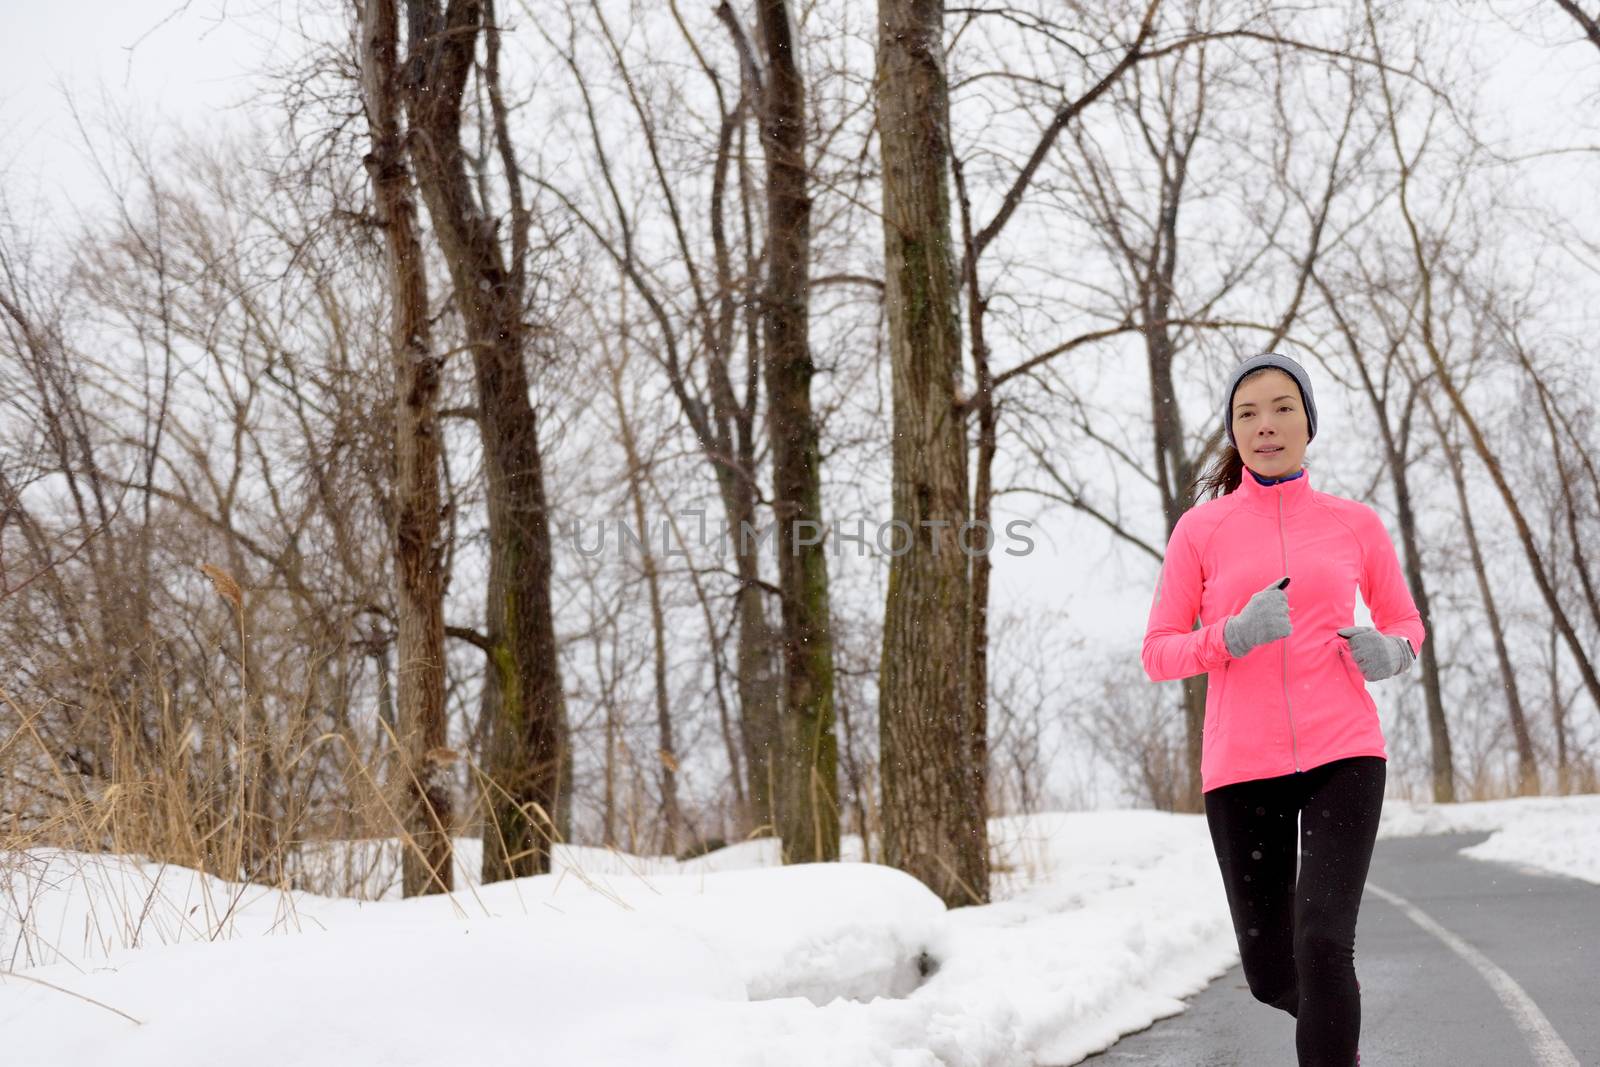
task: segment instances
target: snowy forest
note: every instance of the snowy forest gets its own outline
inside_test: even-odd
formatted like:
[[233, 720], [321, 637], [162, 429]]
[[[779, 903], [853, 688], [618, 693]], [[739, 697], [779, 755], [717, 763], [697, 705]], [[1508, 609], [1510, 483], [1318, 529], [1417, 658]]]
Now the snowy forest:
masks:
[[[1226, 967], [1233, 938], [1199, 815], [1206, 676], [1153, 685], [1139, 668], [1140, 641], [1165, 546], [1229, 441], [1219, 417], [1230, 369], [1254, 353], [1289, 354], [1315, 378], [1322, 426], [1305, 459], [1318, 489], [1368, 504], [1383, 518], [1428, 634], [1411, 671], [1376, 687], [1398, 834], [1501, 825], [1473, 806], [1532, 804], [1569, 833], [1600, 784], [1600, 211], [1600, 6], [1580, 0], [1125, 0], [954, 5], [937, 0], [311, 0], [255, 5], [169, 0], [103, 12], [0, 14], [16, 62], [0, 107], [0, 971], [0, 1020], [35, 1020], [16, 1062], [210, 1062], [250, 1018], [269, 1036], [237, 1063], [507, 1062], [532, 1034], [467, 1021], [548, 1009], [550, 1063], [1078, 1063]], [[1137, 932], [1087, 923], [1046, 960], [981, 939], [1046, 883], [1057, 897], [1139, 892]], [[976, 997], [1026, 957], [1062, 996], [1042, 1015], [1016, 994]], [[321, 931], [301, 955], [241, 955], [240, 943], [289, 929]], [[594, 1001], [604, 987], [641, 1009], [614, 1032]], [[134, 91], [153, 75], [195, 98], [169, 107]], [[420, 1011], [459, 1016], [447, 1034], [412, 1032]], [[100, 966], [143, 959], [142, 994]], [[152, 1018], [188, 988], [188, 1022]], [[1600, 882], [1600, 838], [1573, 869]]]

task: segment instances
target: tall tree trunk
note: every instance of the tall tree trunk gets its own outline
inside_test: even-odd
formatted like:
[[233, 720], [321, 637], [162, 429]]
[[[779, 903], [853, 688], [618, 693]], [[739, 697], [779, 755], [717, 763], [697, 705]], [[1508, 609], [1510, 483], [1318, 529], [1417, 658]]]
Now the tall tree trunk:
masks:
[[[737, 474], [727, 462], [712, 461], [730, 528], [738, 582], [735, 609], [738, 620], [736, 683], [739, 699], [739, 721], [745, 777], [747, 833], [764, 826], [772, 836], [778, 836], [783, 805], [780, 772], [785, 762], [782, 723], [783, 685], [780, 636], [769, 617], [765, 601], [771, 586], [761, 578], [760, 551], [754, 533], [747, 539], [743, 531], [756, 529], [757, 499], [753, 478]], [[741, 432], [738, 436], [742, 470], [755, 471], [753, 446], [746, 455], [748, 438]]]
[[880, 734], [884, 862], [914, 874], [950, 906], [988, 901], [986, 803], [974, 765], [969, 631], [970, 589], [966, 559], [957, 542], [968, 519], [965, 421], [958, 391], [961, 372], [960, 331], [951, 241], [948, 117], [941, 0], [880, 0], [877, 53], [878, 119], [882, 154], [886, 292], [893, 403], [892, 490], [894, 523], [887, 527], [891, 557], [880, 669]]
[[977, 540], [968, 542], [970, 587], [968, 647], [969, 685], [974, 710], [969, 728], [978, 790], [986, 802], [989, 777], [987, 696], [989, 691], [988, 644], [989, 595], [992, 571], [992, 472], [998, 449], [998, 410], [985, 333], [986, 300], [982, 295], [978, 274], [980, 257], [972, 229], [971, 205], [960, 158], [951, 156], [952, 172], [960, 209], [962, 255], [958, 283], [967, 289], [967, 308], [976, 385], [968, 406], [977, 416], [975, 484], [973, 488], [972, 529]]
[[[1420, 385], [1413, 385], [1398, 441], [1390, 431], [1386, 414], [1379, 412], [1379, 423], [1386, 442], [1386, 460], [1394, 484], [1397, 516], [1408, 584], [1425, 629], [1432, 633], [1434, 623], [1426, 578], [1424, 574], [1408, 475], [1409, 465], [1407, 461], [1410, 416]], [[1425, 642], [1419, 654], [1427, 721], [1429, 728], [1435, 802], [1455, 801], [1453, 745], [1440, 687], [1436, 642]]]
[[834, 717], [834, 679], [827, 566], [821, 518], [820, 455], [809, 390], [814, 370], [808, 340], [810, 213], [805, 152], [804, 85], [795, 54], [794, 25], [786, 0], [760, 0], [757, 6], [758, 27], [768, 65], [761, 110], [767, 193], [768, 274], [763, 308], [764, 366], [768, 389], [768, 428], [772, 446], [785, 676], [783, 802], [779, 830], [785, 862], [838, 860], [840, 833], [837, 744]]
[[[1198, 136], [1198, 118], [1186, 138], [1168, 138], [1169, 159], [1162, 159], [1161, 200], [1159, 217], [1150, 252], [1150, 269], [1141, 286], [1139, 314], [1143, 320], [1148, 364], [1152, 383], [1154, 442], [1169, 537], [1179, 517], [1195, 502], [1187, 497], [1195, 470], [1184, 450], [1181, 417], [1173, 381], [1173, 363], [1177, 348], [1168, 320], [1175, 298], [1176, 264], [1179, 242], [1178, 222], [1184, 198], [1189, 153]], [[1207, 675], [1197, 675], [1181, 680], [1184, 706], [1186, 782], [1177, 809], [1190, 812], [1203, 812], [1201, 769]]]
[[509, 269], [496, 235], [498, 224], [476, 198], [460, 137], [463, 95], [486, 10], [478, 0], [453, 0], [443, 12], [438, 0], [407, 0], [408, 56], [404, 82], [413, 164], [435, 233], [452, 278], [457, 310], [462, 316], [474, 366], [485, 469], [489, 536], [487, 627], [490, 663], [485, 688], [485, 711], [492, 716], [488, 762], [490, 823], [484, 834], [483, 882], [547, 872], [551, 840], [562, 835], [570, 779], [564, 701], [550, 592], [552, 553], [536, 415], [529, 398], [524, 312], [527, 223], [517, 167], [508, 143], [495, 66], [497, 30], [490, 24], [486, 85], [494, 118], [493, 138], [504, 163], [512, 216], [509, 228], [513, 245]]
[[[988, 651], [988, 620], [992, 567], [990, 551], [993, 547], [992, 472], [998, 449], [998, 406], [995, 401], [984, 332], [982, 303], [980, 299], [970, 315], [974, 337], [972, 345], [977, 386], [977, 465], [973, 499], [973, 533], [963, 546], [963, 552], [971, 552], [969, 570], [971, 585], [967, 643], [972, 714], [968, 732], [975, 786], [987, 812], [989, 769], [987, 694], [989, 690]], [[969, 289], [973, 299], [980, 297], [975, 272]]]
[[1423, 395], [1422, 399], [1449, 464], [1464, 534], [1487, 623], [1488, 635], [1493, 645], [1518, 757], [1517, 795], [1538, 795], [1542, 792], [1537, 759], [1521, 698], [1516, 673], [1506, 643], [1501, 613], [1487, 574], [1487, 566], [1475, 528], [1460, 449], [1450, 437], [1442, 419], [1427, 396]]
[[416, 847], [404, 850], [403, 887], [405, 896], [449, 891], [453, 884], [447, 722], [445, 705], [442, 523], [439, 478], [441, 458], [440, 424], [437, 412], [441, 362], [432, 349], [425, 265], [399, 115], [397, 63], [398, 21], [395, 0], [365, 0], [361, 13], [361, 60], [363, 92], [373, 150], [364, 160], [374, 185], [377, 214], [385, 233], [391, 310], [391, 355], [395, 379], [394, 440], [394, 527], [392, 534], [397, 590], [398, 724], [406, 755], [405, 827]]
[[[1147, 342], [1151, 392], [1154, 459], [1165, 519], [1165, 535], [1168, 542], [1180, 516], [1195, 503], [1189, 493], [1197, 470], [1185, 448], [1181, 413], [1173, 373], [1173, 345]], [[1185, 811], [1202, 811], [1200, 763], [1203, 753], [1203, 729], [1208, 675], [1198, 674], [1181, 680], [1185, 728], [1185, 766], [1187, 774], [1183, 792]], [[1212, 448], [1222, 446], [1220, 429], [1208, 438]]]
[[[1374, 375], [1354, 327], [1342, 312], [1335, 294], [1319, 276], [1313, 279], [1323, 295], [1348, 348], [1365, 393], [1372, 407], [1382, 443], [1385, 466], [1394, 482], [1397, 513], [1405, 559], [1407, 581], [1425, 628], [1432, 633], [1431, 601], [1423, 571], [1408, 475], [1411, 416], [1419, 399], [1426, 400], [1415, 374], [1408, 373], [1402, 377], [1410, 389], [1398, 430], [1390, 414], [1387, 383], [1391, 380], [1390, 366], [1398, 353], [1399, 340], [1392, 340], [1379, 374]], [[1435, 641], [1427, 641], [1419, 653], [1430, 743], [1430, 755], [1435, 801], [1446, 802], [1455, 800], [1453, 746], [1447, 717], [1444, 712]], [[1437, 428], [1438, 419], [1429, 403], [1428, 408]]]
[[[733, 531], [739, 589], [735, 608], [739, 622], [736, 672], [745, 780], [747, 832], [764, 826], [773, 836], [781, 836], [783, 798], [778, 775], [785, 762], [782, 717], [784, 693], [781, 634], [771, 622], [766, 607], [769, 586], [761, 580], [759, 549], [747, 545], [741, 531], [754, 528], [757, 509], [756, 448], [758, 437], [755, 420], [760, 381], [762, 323], [760, 253], [756, 245], [754, 202], [757, 191], [745, 161], [747, 112], [760, 106], [761, 88], [754, 48], [726, 0], [714, 12], [727, 28], [741, 59], [741, 92], [737, 104], [723, 115], [713, 178], [710, 218], [717, 284], [716, 330], [707, 331], [714, 360], [708, 367], [711, 420], [704, 420], [692, 405], [685, 406], [698, 435], [708, 443], [707, 457], [716, 473], [724, 508]], [[736, 273], [724, 222], [728, 174], [736, 177], [743, 238], [743, 272]], [[747, 391], [741, 403], [728, 372], [737, 348], [734, 336], [735, 325], [742, 325]], [[736, 302], [745, 310], [740, 322]]]
[[657, 772], [660, 778], [660, 800], [664, 825], [663, 854], [676, 856], [682, 848], [682, 815], [676, 786], [677, 760], [668, 689], [666, 631], [657, 559], [650, 543], [645, 501], [645, 470], [625, 401], [622, 377], [627, 358], [625, 348], [623, 358], [611, 364], [609, 380], [627, 469], [628, 493], [640, 539], [638, 545], [648, 598], [652, 646], [652, 680], [657, 721], [658, 743]]
[[1552, 723], [1556, 741], [1556, 795], [1568, 795], [1572, 785], [1567, 743], [1566, 706], [1562, 696], [1560, 681], [1559, 658], [1560, 650], [1556, 632], [1552, 629], [1549, 635], [1548, 664], [1548, 681], [1550, 696]]
[[[680, 359], [677, 323], [669, 299], [643, 269], [634, 249], [635, 224], [630, 209], [618, 198], [607, 155], [598, 140], [602, 122], [591, 95], [585, 94], [601, 177], [613, 205], [620, 241], [613, 241], [579, 211], [580, 218], [648, 304], [661, 335], [657, 358], [716, 480], [729, 534], [733, 536], [739, 585], [734, 609], [738, 624], [736, 682], [738, 693], [738, 738], [726, 730], [740, 808], [745, 833], [776, 833], [783, 795], [775, 780], [783, 761], [780, 713], [782, 685], [779, 635], [765, 608], [773, 587], [761, 579], [760, 541], [741, 532], [754, 529], [759, 500], [756, 453], [761, 434], [755, 423], [761, 384], [760, 254], [755, 247], [753, 201], [759, 193], [744, 151], [749, 113], [758, 106], [760, 74], [755, 50], [729, 3], [723, 0], [713, 13], [726, 26], [740, 59], [741, 91], [735, 107], [723, 109], [710, 176], [711, 193], [707, 207], [714, 284], [699, 283], [699, 262], [682, 226], [675, 227], [679, 254], [692, 279], [693, 306], [689, 316], [698, 346], [692, 358]], [[659, 198], [669, 214], [681, 218], [677, 189], [660, 159], [654, 119], [640, 94], [630, 90], [628, 97], [640, 122], [638, 133], [660, 183]], [[744, 264], [738, 269], [725, 221], [730, 180], [738, 184], [737, 208], [742, 212]], [[596, 19], [625, 85], [634, 79], [602, 11]], [[579, 85], [585, 84], [584, 67], [570, 54], [563, 56]], [[743, 334], [742, 392], [732, 372], [740, 351], [740, 326]], [[705, 68], [720, 99], [721, 80], [709, 66]]]

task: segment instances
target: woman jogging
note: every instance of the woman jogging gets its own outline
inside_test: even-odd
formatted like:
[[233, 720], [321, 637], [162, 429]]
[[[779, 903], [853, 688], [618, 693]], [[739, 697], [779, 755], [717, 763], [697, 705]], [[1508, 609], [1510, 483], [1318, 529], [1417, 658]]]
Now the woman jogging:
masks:
[[[1208, 674], [1200, 767], [1205, 810], [1249, 987], [1254, 998], [1294, 1015], [1300, 1067], [1348, 1067], [1359, 1062], [1360, 1000], [1353, 959], [1357, 914], [1376, 836], [1386, 777], [1386, 745], [1367, 684], [1408, 670], [1426, 635], [1383, 521], [1370, 506], [1313, 489], [1303, 456], [1318, 427], [1310, 378], [1295, 360], [1270, 352], [1245, 360], [1233, 371], [1221, 410], [1230, 448], [1200, 484], [1213, 498], [1184, 512], [1171, 534], [1152, 604], [1142, 651], [1144, 670], [1154, 682]], [[1352, 626], [1357, 587], [1376, 626]]]

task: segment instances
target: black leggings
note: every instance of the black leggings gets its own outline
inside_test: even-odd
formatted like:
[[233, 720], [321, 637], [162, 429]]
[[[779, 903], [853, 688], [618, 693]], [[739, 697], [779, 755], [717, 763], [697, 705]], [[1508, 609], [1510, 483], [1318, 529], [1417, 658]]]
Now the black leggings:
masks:
[[[1355, 1063], [1360, 1026], [1360, 1004], [1353, 959], [1357, 915], [1375, 841], [1386, 780], [1386, 760], [1375, 755], [1338, 759], [1303, 772], [1221, 786], [1204, 794], [1206, 814], [1240, 950], [1242, 966], [1253, 997], [1296, 1017], [1296, 1048], [1300, 1067], [1348, 1067]], [[1296, 879], [1297, 816], [1299, 825], [1299, 873]]]

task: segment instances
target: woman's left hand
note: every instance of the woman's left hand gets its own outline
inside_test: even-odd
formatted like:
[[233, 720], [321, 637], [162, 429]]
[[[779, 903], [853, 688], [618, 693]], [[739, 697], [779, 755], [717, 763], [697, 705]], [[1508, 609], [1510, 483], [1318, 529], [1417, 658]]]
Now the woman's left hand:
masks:
[[1408, 639], [1402, 636], [1385, 635], [1368, 626], [1350, 626], [1336, 632], [1346, 640], [1358, 666], [1368, 681], [1382, 680], [1404, 672], [1416, 658]]

